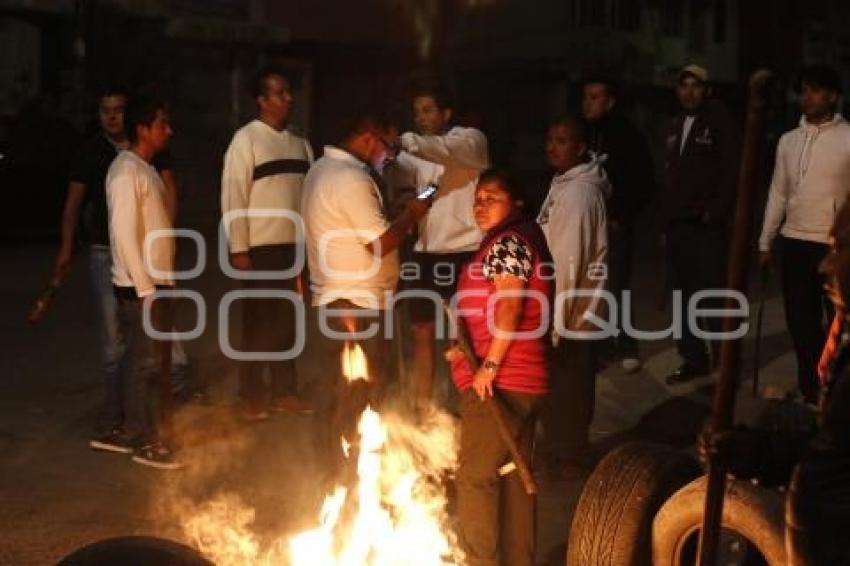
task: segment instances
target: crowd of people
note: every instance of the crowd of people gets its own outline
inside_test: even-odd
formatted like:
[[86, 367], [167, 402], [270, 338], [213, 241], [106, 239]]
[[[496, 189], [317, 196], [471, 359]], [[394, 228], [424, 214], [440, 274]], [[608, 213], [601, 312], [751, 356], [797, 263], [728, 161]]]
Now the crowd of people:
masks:
[[[471, 564], [533, 564], [534, 503], [515, 475], [498, 473], [509, 458], [481, 402], [497, 398], [524, 453], [530, 455], [537, 417], [542, 422], [544, 459], [553, 472], [569, 475], [587, 466], [599, 355], [614, 356], [629, 373], [641, 369], [639, 344], [625, 329], [634, 323], [631, 294], [636, 217], [653, 196], [657, 182], [648, 141], [620, 110], [616, 82], [596, 76], [584, 82], [581, 115], [565, 115], [549, 124], [544, 152], [553, 175], [540, 211], [528, 211], [522, 183], [507, 170], [492, 167], [484, 132], [455, 124], [455, 105], [445, 88], [430, 84], [414, 90], [408, 103], [415, 131], [403, 131], [401, 122], [382, 108], [366, 105], [350, 111], [338, 143], [324, 147], [317, 160], [308, 141], [288, 128], [293, 101], [287, 74], [271, 66], [259, 72], [251, 85], [258, 116], [235, 133], [223, 160], [221, 208], [233, 277], [240, 279], [248, 298], [242, 318], [242, 350], [265, 355], [239, 360], [239, 416], [247, 421], [265, 421], [272, 411], [315, 415], [317, 429], [325, 430], [341, 392], [333, 370], [310, 398], [299, 384], [296, 359], [273, 355], [291, 349], [299, 329], [292, 295], [307, 301], [333, 347], [342, 350], [344, 338], [356, 340], [365, 350], [377, 403], [392, 381], [405, 377], [412, 411], [422, 418], [434, 404], [438, 333], [445, 303], [455, 310], [467, 332], [477, 369], [453, 347], [445, 354], [460, 397], [461, 447], [458, 492], [460, 538]], [[135, 462], [166, 469], [182, 466], [148, 403], [153, 375], [157, 370], [157, 344], [145, 329], [145, 311], [165, 330], [170, 326], [168, 300], [154, 298], [174, 285], [174, 237], [168, 234], [176, 216], [176, 183], [167, 149], [171, 130], [167, 105], [160, 101], [108, 90], [99, 98], [101, 132], [81, 149], [69, 187], [56, 270], [67, 271], [77, 238], [88, 247], [92, 288], [97, 298], [105, 390], [104, 410], [90, 443], [95, 449], [132, 454]], [[850, 162], [850, 127], [837, 110], [842, 87], [835, 71], [820, 66], [804, 68], [796, 85], [803, 114], [799, 127], [780, 139], [759, 248], [764, 266], [779, 239], [787, 320], [799, 363], [799, 389], [807, 402], [818, 396], [817, 361], [825, 340], [826, 304], [819, 264], [828, 251], [833, 221], [845, 198]], [[681, 108], [665, 137], [661, 244], [667, 254], [671, 283], [686, 305], [703, 290], [724, 288], [727, 246], [738, 171], [739, 134], [723, 104], [712, 98], [708, 70], [689, 64], [678, 73], [675, 90]], [[717, 364], [718, 341], [704, 342], [689, 324], [676, 342], [682, 363], [665, 380], [672, 386], [709, 374]], [[410, 321], [412, 351], [410, 376], [397, 376], [389, 366], [392, 311], [403, 306]], [[613, 292], [619, 332], [614, 340], [595, 338], [596, 322], [611, 313], [604, 292]], [[316, 445], [332, 452], [339, 440], [325, 433]], [[499, 523], [500, 509], [510, 509], [511, 521]], [[718, 320], [709, 318], [699, 323], [711, 331]]]

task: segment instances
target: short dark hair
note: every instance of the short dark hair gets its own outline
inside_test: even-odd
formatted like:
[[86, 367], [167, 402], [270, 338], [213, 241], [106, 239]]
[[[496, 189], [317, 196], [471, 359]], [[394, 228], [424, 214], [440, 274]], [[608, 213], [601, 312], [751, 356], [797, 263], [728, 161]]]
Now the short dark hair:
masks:
[[455, 110], [455, 103], [454, 98], [448, 88], [439, 83], [426, 83], [417, 84], [412, 91], [410, 100], [420, 97], [428, 97], [432, 98], [439, 109], [442, 110], [448, 109]]
[[125, 98], [125, 100], [129, 101], [129, 95], [127, 89], [124, 88], [118, 85], [107, 85], [98, 90], [96, 94], [96, 102], [99, 104], [104, 98], [108, 97], [117, 96], [121, 96]]
[[347, 112], [342, 122], [343, 126], [341, 134], [341, 142], [347, 142], [362, 134], [370, 132], [385, 132], [394, 127], [398, 128], [400, 121], [395, 115], [387, 110], [385, 105], [373, 103], [357, 106]]
[[609, 96], [613, 98], [617, 99], [619, 94], [619, 85], [615, 80], [609, 77], [600, 75], [591, 75], [582, 80], [582, 90], [590, 84], [600, 84], [604, 86]]
[[258, 70], [253, 76], [250, 85], [250, 93], [253, 99], [255, 99], [266, 94], [266, 81], [273, 76], [280, 76], [287, 80], [288, 80], [288, 76], [280, 67], [273, 65], [267, 65]]
[[839, 73], [832, 67], [818, 64], [803, 67], [796, 78], [794, 84], [794, 89], [799, 95], [804, 85], [815, 86], [836, 92], [838, 94], [842, 94], [842, 82]]
[[570, 130], [577, 141], [587, 143], [588, 139], [587, 122], [582, 118], [573, 114], [566, 114], [556, 118], [549, 123], [549, 128], [557, 126], [563, 126]]
[[499, 167], [495, 167], [486, 170], [479, 175], [478, 184], [491, 183], [496, 184], [503, 188], [512, 200], [522, 206], [525, 204], [527, 195], [524, 184], [515, 173], [508, 169]]
[[150, 126], [155, 120], [159, 111], [168, 112], [168, 106], [166, 102], [158, 97], [148, 96], [132, 97], [125, 113], [125, 128], [128, 139], [132, 143], [137, 142], [137, 126]]

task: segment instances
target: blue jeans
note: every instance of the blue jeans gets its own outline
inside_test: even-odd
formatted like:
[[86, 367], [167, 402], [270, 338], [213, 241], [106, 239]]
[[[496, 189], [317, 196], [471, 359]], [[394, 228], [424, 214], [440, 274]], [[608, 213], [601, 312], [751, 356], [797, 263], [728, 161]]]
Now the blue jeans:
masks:
[[105, 390], [105, 396], [97, 428], [108, 431], [123, 424], [124, 416], [123, 407], [123, 384], [119, 372], [119, 362], [124, 351], [124, 345], [118, 328], [117, 302], [113, 288], [111, 250], [105, 246], [92, 246], [90, 249], [89, 264], [91, 286], [97, 315], [100, 345], [101, 361]]

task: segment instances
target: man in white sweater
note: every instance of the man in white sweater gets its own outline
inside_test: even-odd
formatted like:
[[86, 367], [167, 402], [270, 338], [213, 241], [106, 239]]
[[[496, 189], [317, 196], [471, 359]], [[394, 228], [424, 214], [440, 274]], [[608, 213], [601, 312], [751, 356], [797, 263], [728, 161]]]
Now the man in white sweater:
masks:
[[839, 75], [831, 68], [820, 66], [803, 68], [795, 85], [803, 114], [798, 127], [782, 136], [777, 146], [775, 167], [764, 217], [763, 229], [759, 240], [760, 262], [764, 268], [771, 260], [778, 233], [786, 322], [794, 343], [798, 364], [798, 386], [803, 397], [810, 402], [816, 402], [818, 397], [817, 363], [826, 338], [825, 326], [831, 318], [831, 305], [823, 290], [824, 279], [819, 272], [819, 264], [828, 251], [829, 233], [837, 213], [850, 191], [850, 124], [836, 111], [841, 88]]
[[[447, 92], [439, 86], [425, 86], [415, 91], [412, 97], [412, 108], [417, 132], [407, 132], [401, 135], [402, 150], [397, 159], [399, 166], [416, 171], [418, 190], [430, 181], [440, 185], [431, 209], [419, 225], [419, 234], [411, 259], [416, 268], [415, 276], [407, 278], [409, 288], [436, 293], [444, 300], [450, 300], [455, 291], [460, 271], [478, 248], [482, 235], [474, 219], [472, 206], [476, 184], [480, 173], [489, 167], [487, 140], [482, 132], [474, 128], [452, 127], [453, 105]], [[432, 399], [434, 375], [435, 321], [437, 316], [443, 317], [442, 308], [431, 299], [418, 297], [409, 300], [414, 350], [412, 385], [415, 405], [421, 409], [427, 406]]]
[[559, 472], [569, 475], [584, 465], [588, 449], [588, 435], [595, 402], [596, 357], [594, 336], [600, 329], [590, 321], [591, 316], [604, 317], [606, 310], [602, 294], [606, 290], [608, 245], [606, 199], [612, 189], [597, 157], [588, 155], [586, 126], [579, 118], [567, 117], [552, 124], [548, 131], [546, 146], [547, 160], [556, 171], [538, 217], [553, 259], [555, 275], [554, 340], [553, 364], [548, 400], [541, 413], [549, 464]]
[[[225, 155], [221, 191], [222, 221], [228, 237], [231, 262], [235, 270], [280, 272], [292, 268], [296, 255], [296, 224], [300, 207], [302, 181], [314, 158], [308, 142], [286, 129], [293, 101], [288, 80], [281, 70], [266, 67], [255, 76], [252, 92], [259, 108], [259, 116], [236, 132]], [[240, 396], [243, 402], [242, 415], [247, 421], [268, 419], [267, 407], [279, 412], [312, 413], [311, 405], [298, 397], [297, 377], [294, 359], [270, 361], [243, 361], [240, 366]], [[242, 351], [278, 353], [292, 349], [296, 325], [295, 306], [289, 301], [277, 298], [252, 298], [244, 300]], [[300, 275], [285, 278], [277, 276], [243, 280], [247, 289], [302, 291]], [[263, 374], [267, 365], [271, 374], [270, 386], [264, 385]]]
[[155, 342], [148, 334], [143, 324], [143, 311], [153, 309], [151, 318], [159, 331], [170, 329], [168, 300], [154, 297], [156, 289], [173, 287], [174, 236], [152, 233], [171, 229], [172, 225], [165, 201], [166, 190], [162, 179], [151, 164], [154, 155], [165, 147], [172, 133], [166, 108], [160, 101], [139, 99], [128, 108], [127, 126], [130, 149], [121, 151], [109, 167], [106, 184], [113, 281], [117, 303], [118, 327], [125, 347], [118, 364], [126, 369], [123, 386], [124, 431], [111, 440], [111, 451], [134, 453], [133, 461], [165, 470], [182, 467], [157, 431], [158, 415], [150, 415], [148, 406], [149, 386], [158, 367]]

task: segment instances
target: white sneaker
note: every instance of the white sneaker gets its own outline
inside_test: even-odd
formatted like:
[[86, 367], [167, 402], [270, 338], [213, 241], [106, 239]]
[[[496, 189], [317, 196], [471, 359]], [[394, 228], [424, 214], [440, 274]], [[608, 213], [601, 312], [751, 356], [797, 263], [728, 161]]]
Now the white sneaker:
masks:
[[637, 371], [642, 367], [642, 363], [638, 358], [632, 357], [627, 357], [622, 359], [621, 365], [622, 369], [629, 373], [633, 373]]
[[135, 453], [132, 459], [135, 462], [144, 465], [161, 469], [170, 470], [182, 469], [185, 465], [183, 462], [175, 459], [171, 450], [166, 446], [158, 441], [153, 443], [140, 447]]

